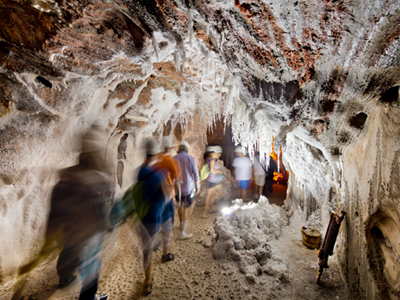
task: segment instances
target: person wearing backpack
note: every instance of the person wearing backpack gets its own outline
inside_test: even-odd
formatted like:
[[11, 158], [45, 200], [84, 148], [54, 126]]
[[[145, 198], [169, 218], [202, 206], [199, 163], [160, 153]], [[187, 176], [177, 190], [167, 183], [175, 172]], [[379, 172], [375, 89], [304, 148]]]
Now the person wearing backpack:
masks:
[[221, 169], [221, 162], [219, 159], [222, 153], [222, 148], [219, 146], [210, 146], [206, 148], [206, 152], [209, 153], [208, 157], [206, 160], [205, 164], [209, 170], [208, 175], [205, 179], [208, 184], [208, 188], [206, 197], [205, 202], [205, 206], [203, 211], [202, 218], [208, 218], [208, 213], [216, 210], [210, 208], [213, 204], [216, 195], [222, 192], [222, 187], [221, 183], [224, 177], [223, 173]]
[[[162, 214], [166, 206], [165, 187], [165, 180], [166, 175], [164, 172], [156, 171], [154, 167], [160, 158], [157, 155], [160, 150], [157, 141], [152, 138], [148, 138], [145, 142], [146, 158], [145, 162], [140, 168], [138, 175], [138, 183], [140, 183], [141, 189], [142, 207], [135, 207], [136, 213], [141, 212], [138, 216], [140, 220], [137, 230], [142, 241], [143, 265], [145, 272], [145, 278], [143, 283], [138, 292], [137, 299], [142, 295], [147, 295], [151, 293], [153, 289], [153, 280], [151, 274], [152, 264], [151, 260], [153, 251], [159, 240], [159, 233], [162, 220]], [[139, 195], [134, 194], [132, 198], [139, 198]]]
[[200, 190], [200, 179], [199, 174], [196, 163], [193, 157], [188, 154], [189, 149], [189, 145], [186, 141], [182, 141], [179, 146], [178, 154], [174, 158], [179, 161], [181, 168], [182, 180], [181, 189], [181, 195], [178, 195], [177, 200], [179, 204], [178, 209], [178, 213], [180, 220], [180, 233], [179, 238], [183, 240], [192, 238], [192, 234], [187, 234], [185, 231], [187, 226], [187, 222], [190, 217], [193, 210], [194, 204], [194, 196], [198, 194]]

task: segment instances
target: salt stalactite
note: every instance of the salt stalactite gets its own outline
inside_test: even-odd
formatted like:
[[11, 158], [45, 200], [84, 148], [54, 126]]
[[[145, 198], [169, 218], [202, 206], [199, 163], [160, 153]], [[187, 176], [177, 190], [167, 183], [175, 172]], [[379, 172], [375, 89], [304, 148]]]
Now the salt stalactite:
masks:
[[181, 50], [180, 54], [181, 52], [181, 56], [182, 64], [181, 62], [182, 68], [182, 73], [185, 69], [185, 68], [187, 61], [186, 53], [183, 47], [182, 48]]
[[153, 33], [152, 40], [152, 42], [156, 56], [157, 62], [159, 62], [159, 48], [156, 38], [155, 33]]
[[174, 59], [175, 67], [176, 71], [180, 71], [181, 62], [180, 61], [180, 52], [178, 48], [176, 48], [174, 54]]
[[194, 33], [193, 28], [192, 11], [190, 8], [188, 11], [188, 24], [189, 40], [189, 44], [191, 48], [192, 46], [193, 39]]
[[202, 44], [201, 43], [200, 49], [202, 54], [205, 58], [204, 75], [203, 73], [204, 78], [207, 78], [209, 71], [209, 67], [210, 53], [208, 49]]
[[280, 173], [280, 160], [281, 152], [279, 151], [277, 159], [277, 173]]
[[196, 58], [196, 76], [199, 77], [200, 73], [200, 61], [199, 63], [200, 59], [200, 55], [197, 55]]

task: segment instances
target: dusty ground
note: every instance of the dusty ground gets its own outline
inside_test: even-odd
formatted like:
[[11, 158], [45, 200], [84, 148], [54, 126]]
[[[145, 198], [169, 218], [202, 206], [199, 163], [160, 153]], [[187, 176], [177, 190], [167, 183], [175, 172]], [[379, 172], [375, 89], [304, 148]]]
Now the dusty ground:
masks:
[[[193, 233], [193, 239], [181, 241], [176, 238], [179, 230], [175, 229], [172, 251], [176, 256], [175, 260], [165, 264], [161, 263], [161, 249], [154, 252], [153, 261], [154, 291], [146, 299], [258, 299], [352, 299], [340, 276], [337, 267], [331, 261], [329, 269], [325, 270], [322, 279], [322, 285], [316, 285], [315, 280], [317, 269], [317, 251], [308, 249], [302, 244], [300, 228], [283, 227], [281, 238], [273, 244], [279, 249], [283, 259], [289, 264], [289, 282], [279, 280], [264, 273], [258, 277], [256, 283], [248, 281], [240, 271], [237, 262], [224, 260], [215, 260], [209, 247], [213, 225], [213, 221], [219, 214], [215, 214], [207, 219], [200, 218], [202, 207], [196, 207], [190, 222], [188, 232]], [[110, 234], [107, 238], [103, 253], [103, 263], [98, 293], [108, 293], [110, 300], [118, 300], [133, 299], [139, 283], [143, 278], [140, 255], [136, 234], [129, 228], [129, 224], [125, 224], [118, 230]], [[58, 278], [55, 271], [57, 253], [55, 253], [35, 269], [19, 280], [0, 287], [0, 300], [16, 299], [20, 300], [37, 299], [77, 299], [80, 288], [79, 282], [61, 290], [57, 288]], [[268, 195], [272, 203], [281, 203], [284, 198], [284, 187], [274, 187], [274, 195]]]

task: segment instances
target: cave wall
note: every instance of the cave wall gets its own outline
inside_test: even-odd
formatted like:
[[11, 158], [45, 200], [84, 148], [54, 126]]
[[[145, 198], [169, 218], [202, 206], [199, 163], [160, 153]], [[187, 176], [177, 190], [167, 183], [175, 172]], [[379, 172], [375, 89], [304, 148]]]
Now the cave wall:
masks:
[[399, 208], [399, 187], [398, 183], [399, 157], [400, 146], [398, 142], [399, 107], [398, 102], [393, 103], [384, 103], [375, 108], [368, 116], [369, 120], [364, 136], [354, 143], [353, 147], [345, 152], [343, 156], [344, 164], [344, 182], [347, 193], [346, 197], [346, 208], [348, 212], [346, 230], [348, 235], [347, 248], [347, 258], [348, 276], [354, 290], [358, 291], [363, 298], [370, 299], [374, 297], [378, 299], [399, 299], [399, 287], [400, 271], [398, 258], [400, 249], [399, 244], [399, 227], [400, 223]]

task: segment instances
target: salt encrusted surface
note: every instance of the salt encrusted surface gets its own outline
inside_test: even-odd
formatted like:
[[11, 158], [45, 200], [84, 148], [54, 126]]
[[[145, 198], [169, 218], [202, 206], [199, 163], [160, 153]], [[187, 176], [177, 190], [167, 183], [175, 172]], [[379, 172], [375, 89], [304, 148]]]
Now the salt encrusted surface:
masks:
[[283, 208], [275, 205], [270, 205], [266, 197], [261, 196], [258, 203], [243, 203], [242, 199], [237, 199], [232, 202], [232, 206], [223, 210], [224, 216], [217, 218], [214, 223], [214, 232], [212, 249], [215, 259], [230, 259], [238, 261], [238, 266], [241, 272], [245, 274], [248, 280], [256, 281], [256, 277], [264, 273], [272, 276], [276, 276], [283, 280], [289, 280], [288, 270], [287, 266], [273, 245], [274, 241], [280, 238], [281, 234], [282, 226], [288, 225], [289, 220]]

